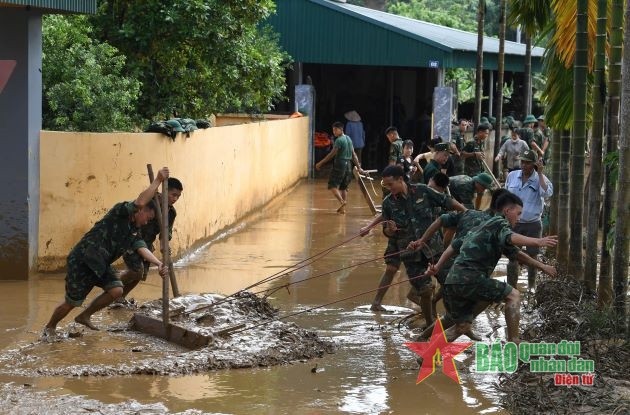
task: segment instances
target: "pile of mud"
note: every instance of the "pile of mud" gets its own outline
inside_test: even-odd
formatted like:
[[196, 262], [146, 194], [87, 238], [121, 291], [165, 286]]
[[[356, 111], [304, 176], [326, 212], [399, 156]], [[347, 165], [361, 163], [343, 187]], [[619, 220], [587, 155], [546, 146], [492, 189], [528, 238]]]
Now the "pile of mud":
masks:
[[98, 401], [75, 395], [54, 396], [47, 392], [36, 391], [28, 384], [21, 385], [13, 384], [5, 384], [0, 387], [0, 414], [43, 414], [50, 415], [85, 414], [118, 415], [159, 414], [182, 415], [200, 415], [206, 413], [193, 409], [189, 409], [183, 412], [172, 413], [162, 403], [152, 404], [142, 404], [134, 400], [115, 404], [106, 404]]
[[[78, 333], [72, 324], [60, 332], [54, 342], [39, 340], [15, 349], [6, 351], [0, 357], [0, 373], [25, 376], [108, 376], [142, 374], [161, 375], [182, 375], [221, 369], [278, 365], [295, 361], [302, 361], [334, 352], [335, 344], [321, 338], [315, 332], [303, 329], [294, 324], [278, 320], [278, 312], [265, 300], [248, 293], [242, 293], [226, 300], [222, 295], [210, 294], [181, 296], [170, 301], [170, 310], [179, 310], [179, 316], [173, 318], [172, 322], [188, 329], [210, 336], [212, 340], [208, 346], [195, 350], [188, 350], [155, 337], [131, 330], [128, 324], [119, 321], [129, 321], [134, 311], [153, 316], [159, 320], [161, 311], [161, 300], [152, 301], [143, 305], [137, 310], [123, 309], [110, 310], [102, 315], [115, 321], [104, 331], [87, 331]], [[244, 324], [245, 328], [225, 336], [216, 336], [212, 334], [228, 327], [238, 326]]]
[[503, 375], [497, 387], [503, 394], [502, 405], [513, 414], [563, 413], [608, 413], [615, 414], [630, 413], [630, 382], [627, 377], [630, 372], [630, 344], [627, 337], [623, 337], [623, 323], [617, 319], [613, 313], [598, 311], [595, 300], [584, 292], [580, 283], [570, 279], [555, 279], [543, 282], [537, 288], [535, 296], [535, 310], [537, 314], [530, 324], [524, 328], [522, 342], [541, 343], [558, 343], [563, 340], [580, 342], [580, 358], [594, 361], [595, 375], [592, 386], [581, 385], [563, 386], [555, 386], [553, 374], [531, 373], [529, 364], [521, 364], [515, 373]]

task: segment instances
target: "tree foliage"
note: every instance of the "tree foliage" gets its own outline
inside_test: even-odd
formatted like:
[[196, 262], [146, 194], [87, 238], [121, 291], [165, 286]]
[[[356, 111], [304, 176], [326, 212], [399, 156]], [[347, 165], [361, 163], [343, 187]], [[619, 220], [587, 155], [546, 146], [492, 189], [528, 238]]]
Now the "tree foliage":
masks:
[[[470, 32], [476, 32], [477, 28], [477, 24], [478, 0], [400, 0], [391, 2], [388, 7], [388, 12], [453, 28], [463, 30]], [[498, 36], [500, 11], [499, 8], [499, 1], [491, 0], [486, 2], [486, 7], [485, 14], [486, 24], [484, 29], [484, 33], [489, 36]]]
[[42, 67], [43, 89], [43, 129], [74, 131], [100, 131], [129, 130], [135, 122], [129, 114], [133, 114], [140, 89], [139, 81], [124, 74], [125, 57], [121, 55], [117, 49], [108, 44], [95, 41], [91, 37], [91, 27], [84, 16], [72, 16], [46, 15], [43, 20], [43, 58]]
[[289, 57], [279, 49], [278, 43], [269, 30], [259, 28], [258, 24], [274, 11], [274, 2], [270, 0], [153, 0], [131, 2], [124, 0], [101, 0], [99, 10], [93, 21], [101, 39], [110, 42], [126, 54], [128, 71], [142, 81], [139, 111], [144, 117], [169, 116], [175, 111], [184, 116], [193, 118], [224, 111], [247, 111], [258, 112], [270, 110], [273, 102], [282, 98], [284, 93], [284, 64]]

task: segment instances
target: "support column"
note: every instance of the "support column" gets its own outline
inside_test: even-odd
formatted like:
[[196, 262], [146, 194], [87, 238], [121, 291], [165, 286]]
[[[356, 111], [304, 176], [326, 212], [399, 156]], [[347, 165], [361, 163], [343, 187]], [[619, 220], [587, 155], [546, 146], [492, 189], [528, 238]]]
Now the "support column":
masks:
[[1, 66], [0, 80], [7, 79], [0, 93], [0, 144], [2, 148], [0, 159], [0, 239], [0, 279], [27, 279], [30, 271], [36, 264], [38, 249], [39, 189], [39, 143], [41, 126], [42, 90], [41, 64], [42, 52], [41, 27], [41, 13], [24, 8], [4, 8], [0, 14], [0, 39], [12, 39], [0, 43], [0, 61], [4, 61]]

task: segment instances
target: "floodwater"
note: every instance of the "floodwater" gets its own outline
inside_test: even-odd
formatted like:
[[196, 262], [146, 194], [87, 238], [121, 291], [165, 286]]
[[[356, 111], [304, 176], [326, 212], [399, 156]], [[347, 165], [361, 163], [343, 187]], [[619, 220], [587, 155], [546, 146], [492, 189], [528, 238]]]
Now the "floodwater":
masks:
[[[209, 413], [234, 414], [361, 414], [365, 413], [430, 414], [501, 413], [499, 397], [492, 387], [498, 376], [475, 373], [473, 353], [460, 354], [456, 361], [462, 384], [457, 384], [437, 368], [435, 374], [417, 385], [418, 367], [414, 354], [405, 346], [407, 329], [398, 327], [398, 321], [409, 313], [411, 304], [405, 299], [409, 285], [399, 273], [395, 280], [404, 283], [390, 288], [384, 300], [388, 313], [374, 314], [368, 308], [375, 293], [357, 294], [376, 288], [384, 266], [381, 258], [387, 241], [377, 228], [366, 237], [351, 239], [372, 217], [358, 189], [352, 186], [346, 216], [335, 213], [336, 203], [323, 180], [304, 181], [290, 192], [175, 264], [180, 290], [184, 293], [216, 292], [229, 294], [274, 274], [344, 241], [348, 242], [335, 248], [325, 256], [286, 277], [274, 280], [251, 291], [295, 283], [274, 293], [269, 300], [280, 309], [280, 316], [325, 304], [334, 303], [288, 319], [337, 343], [337, 351], [317, 359], [268, 368], [237, 369], [182, 376], [60, 377], [20, 377], [0, 375], [0, 382], [32, 385], [32, 391], [49, 391], [52, 395], [81, 395], [107, 404], [136, 401], [142, 404], [162, 403], [171, 413], [194, 409]], [[35, 341], [53, 309], [63, 297], [64, 283], [62, 274], [44, 274], [23, 282], [0, 282], [0, 352]], [[86, 333], [82, 339], [84, 353], [67, 353], [51, 344], [50, 358], [69, 363], [97, 363], [123, 347], [115, 336], [103, 331]], [[503, 313], [492, 310], [481, 314], [474, 329], [487, 339], [503, 337]], [[161, 297], [161, 283], [155, 270], [151, 270], [149, 278], [131, 293], [138, 302]], [[96, 323], [116, 321], [115, 309], [95, 314]], [[74, 311], [61, 324], [69, 324], [78, 312]], [[498, 272], [505, 272], [504, 261], [499, 264]], [[369, 260], [375, 260], [359, 266], [352, 265]]]

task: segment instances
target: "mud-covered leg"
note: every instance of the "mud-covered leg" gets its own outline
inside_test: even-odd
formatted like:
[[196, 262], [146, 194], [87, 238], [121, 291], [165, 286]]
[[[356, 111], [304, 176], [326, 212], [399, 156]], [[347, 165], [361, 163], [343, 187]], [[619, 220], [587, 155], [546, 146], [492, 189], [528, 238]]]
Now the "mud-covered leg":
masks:
[[505, 317], [507, 328], [507, 335], [508, 341], [518, 343], [520, 342], [519, 324], [520, 320], [520, 292], [513, 288], [506, 298]]
[[84, 325], [93, 330], [99, 330], [91, 321], [91, 316], [96, 312], [111, 304], [114, 300], [122, 295], [123, 289], [122, 287], [114, 287], [96, 297], [85, 310], [75, 317], [75, 322]]
[[395, 275], [399, 269], [399, 265], [391, 264], [387, 264], [385, 271], [383, 274], [379, 283], [379, 288], [377, 292], [370, 308], [371, 311], [385, 311], [385, 308], [381, 304], [384, 297], [389, 287], [392, 282]]

